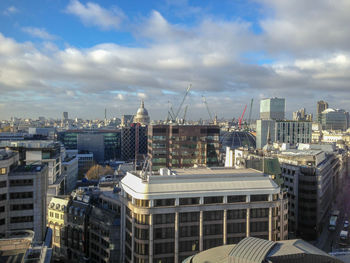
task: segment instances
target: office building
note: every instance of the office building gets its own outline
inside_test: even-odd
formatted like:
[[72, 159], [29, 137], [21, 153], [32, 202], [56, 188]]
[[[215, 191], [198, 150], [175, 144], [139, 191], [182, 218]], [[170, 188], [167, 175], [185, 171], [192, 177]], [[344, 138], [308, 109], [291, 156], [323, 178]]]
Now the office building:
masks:
[[37, 140], [33, 141], [29, 140], [21, 140], [19, 141], [0, 141], [0, 148], [3, 149], [7, 148], [19, 152], [19, 158], [20, 164], [26, 165], [37, 164], [47, 164], [48, 168], [48, 185], [55, 183], [57, 179], [61, 176], [61, 151], [60, 144], [56, 142], [47, 140]]
[[195, 165], [218, 166], [219, 162], [219, 153], [220, 147], [219, 140], [220, 130], [218, 126], [214, 125], [190, 125], [169, 124], [165, 125], [150, 125], [148, 128], [148, 156], [152, 163], [152, 169], [157, 170], [162, 167], [175, 168], [193, 167]]
[[293, 236], [299, 236], [307, 240], [315, 240], [321, 232], [324, 224], [328, 219], [329, 212], [331, 209], [332, 201], [335, 197], [343, 180], [345, 165], [342, 165], [338, 156], [332, 153], [327, 153], [319, 149], [300, 150], [296, 149], [291, 149], [283, 151], [277, 155], [281, 166], [282, 174], [284, 181], [284, 188], [288, 191], [289, 203], [289, 227], [290, 231]]
[[181, 262], [186, 258], [201, 251], [217, 246], [237, 243], [245, 237], [250, 236], [258, 237], [273, 241], [286, 239], [288, 231], [287, 218], [287, 201], [286, 196], [281, 194], [280, 189], [269, 176], [255, 170], [249, 169], [199, 168], [169, 170], [164, 168], [158, 173], [129, 172], [121, 181], [122, 221], [122, 229], [124, 229], [125, 251], [124, 262]]
[[321, 113], [321, 121], [322, 129], [325, 130], [340, 130], [344, 131], [347, 130], [348, 126], [348, 117], [349, 113], [344, 111], [345, 110], [334, 109], [328, 108]]
[[95, 161], [101, 163], [106, 161], [120, 159], [121, 155], [121, 130], [67, 130], [69, 131], [59, 132], [58, 135], [58, 140], [63, 144], [66, 149], [71, 150], [87, 151], [93, 153]]
[[312, 123], [307, 121], [287, 121], [261, 120], [257, 120], [257, 131], [256, 140], [257, 148], [262, 149], [268, 142], [269, 139], [271, 143], [273, 142], [288, 143], [292, 144], [303, 143], [311, 143], [312, 135]]
[[[23, 231], [9, 231], [4, 235], [0, 237], [0, 262], [8, 262], [39, 263], [50, 263], [52, 259], [52, 250], [50, 246], [49, 242], [38, 242], [34, 240], [34, 232], [30, 230]], [[46, 234], [49, 235], [50, 233]]]
[[318, 123], [321, 123], [322, 116], [321, 113], [327, 109], [328, 109], [328, 103], [324, 101], [320, 100], [322, 101], [318, 101], [317, 104], [317, 110], [316, 108], [317, 115], [317, 119]]
[[124, 161], [133, 161], [136, 159], [136, 155], [140, 156], [137, 160], [143, 160], [142, 156], [147, 156], [147, 138], [148, 126], [142, 126], [136, 123], [134, 123], [127, 127], [123, 127], [121, 131], [121, 159]]
[[68, 120], [68, 112], [63, 112], [63, 120], [66, 121]]
[[274, 98], [262, 99], [260, 102], [260, 119], [265, 120], [284, 120], [285, 118], [285, 99], [283, 98], [278, 98]]
[[35, 234], [34, 241], [41, 241], [45, 238], [46, 222], [46, 197], [48, 184], [47, 179], [48, 169], [47, 165], [35, 164], [28, 166], [19, 165], [19, 156], [16, 152], [1, 150], [0, 153], [0, 172], [1, 176], [0, 189], [0, 209], [1, 213], [0, 218], [0, 233], [4, 234], [8, 231], [17, 230], [33, 230]]
[[238, 243], [233, 245], [216, 247], [202, 252], [190, 257], [183, 261], [183, 263], [190, 263], [203, 262], [212, 263], [216, 262], [225, 263], [237, 263], [235, 262], [254, 263], [268, 262], [271, 263], [288, 263], [292, 262], [307, 263], [313, 262], [326, 263], [344, 263], [335, 257], [328, 255], [328, 254], [305, 241], [299, 239], [274, 242], [252, 237], [247, 237]]
[[79, 161], [77, 156], [73, 156], [69, 157], [70, 156], [65, 156], [62, 160], [62, 174], [64, 178], [64, 193], [62, 194], [70, 194], [75, 188], [78, 178], [79, 168], [78, 164]]
[[140, 123], [142, 125], [148, 125], [150, 122], [150, 118], [148, 114], [148, 112], [144, 107], [144, 102], [145, 101], [141, 100], [141, 103], [140, 107], [137, 112], [133, 119], [133, 122], [136, 123]]

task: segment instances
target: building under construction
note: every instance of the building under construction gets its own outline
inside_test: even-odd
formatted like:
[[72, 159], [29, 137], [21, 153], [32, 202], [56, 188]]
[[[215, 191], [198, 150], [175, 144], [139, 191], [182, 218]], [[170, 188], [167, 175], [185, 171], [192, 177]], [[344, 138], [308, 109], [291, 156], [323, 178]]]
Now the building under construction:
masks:
[[171, 168], [180, 168], [193, 167], [194, 165], [217, 166], [219, 165], [219, 155], [220, 145], [219, 140], [220, 130], [218, 125], [190, 125], [168, 124], [163, 124], [161, 125], [150, 125], [148, 128], [148, 156], [151, 161], [152, 166], [152, 170], [157, 170], [164, 167]]
[[121, 133], [121, 147], [122, 149], [121, 154], [122, 160], [127, 161], [135, 161], [135, 159], [142, 160], [144, 155], [145, 157], [147, 154], [147, 126], [142, 126], [135, 123], [128, 127], [123, 127]]

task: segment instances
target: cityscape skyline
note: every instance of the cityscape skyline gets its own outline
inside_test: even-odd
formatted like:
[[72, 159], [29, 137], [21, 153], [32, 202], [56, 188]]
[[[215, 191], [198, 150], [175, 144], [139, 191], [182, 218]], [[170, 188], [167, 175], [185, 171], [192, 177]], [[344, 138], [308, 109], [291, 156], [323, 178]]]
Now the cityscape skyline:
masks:
[[315, 115], [317, 100], [326, 100], [331, 107], [348, 109], [348, 75], [350, 60], [348, 43], [350, 32], [345, 26], [350, 20], [348, 15], [349, 5], [348, 1], [340, 1], [335, 5], [327, 1], [319, 1], [317, 6], [310, 2], [296, 1], [292, 3], [277, 1], [223, 1], [218, 4], [213, 1], [199, 4], [191, 1], [137, 2], [132, 6], [126, 1], [73, 1], [37, 1], [33, 3], [2, 1], [0, 5], [0, 86], [2, 93], [0, 100], [0, 119], [8, 119], [12, 116], [31, 118], [42, 116], [57, 118], [64, 111], [68, 111], [72, 117], [93, 118], [104, 118], [104, 108], [108, 109], [109, 117], [119, 117], [123, 114], [134, 114], [141, 100], [145, 98], [145, 106], [149, 111], [151, 119], [166, 119], [169, 101], [176, 107], [180, 102], [187, 86], [192, 83], [192, 89], [185, 104], [189, 104], [187, 115], [189, 119], [207, 119], [208, 115], [201, 96], [206, 96], [210, 110], [220, 118], [239, 118], [246, 104], [254, 97], [252, 118], [258, 119], [258, 101], [263, 98], [276, 97], [285, 97], [287, 116], [308, 104], [307, 111]]

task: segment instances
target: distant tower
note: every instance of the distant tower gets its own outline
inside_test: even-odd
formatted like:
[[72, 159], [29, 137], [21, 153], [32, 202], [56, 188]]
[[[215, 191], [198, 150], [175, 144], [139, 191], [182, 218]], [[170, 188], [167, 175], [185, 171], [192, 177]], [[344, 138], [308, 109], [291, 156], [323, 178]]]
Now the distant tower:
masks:
[[321, 123], [322, 114], [321, 114], [324, 110], [328, 109], [328, 103], [324, 101], [318, 101], [317, 104], [317, 119], [318, 123]]
[[68, 112], [63, 112], [63, 120], [68, 120]]
[[265, 120], [284, 120], [285, 118], [285, 99], [283, 98], [278, 98], [274, 98], [262, 99], [260, 102], [260, 119]]

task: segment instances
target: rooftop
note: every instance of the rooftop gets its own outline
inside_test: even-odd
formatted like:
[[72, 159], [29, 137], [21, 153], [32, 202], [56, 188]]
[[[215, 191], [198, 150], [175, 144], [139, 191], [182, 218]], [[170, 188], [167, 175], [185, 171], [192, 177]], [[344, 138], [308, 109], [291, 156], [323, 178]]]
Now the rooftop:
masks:
[[217, 168], [192, 168], [190, 169], [179, 169], [171, 170], [171, 175], [148, 175], [147, 178], [141, 178], [139, 173], [132, 172], [128, 172], [126, 176], [121, 180], [121, 187], [127, 192], [136, 198], [143, 199], [170, 198], [174, 198], [174, 196], [193, 197], [204, 196], [213, 196], [229, 194], [232, 195], [249, 194], [253, 193], [262, 194], [279, 193], [279, 187], [270, 177], [257, 170], [249, 169]]
[[22, 166], [17, 166], [12, 172], [11, 170], [10, 176], [12, 173], [12, 175], [28, 173], [40, 173], [41, 171], [45, 166], [46, 165], [20, 165]]
[[308, 243], [300, 239], [294, 240], [279, 241], [277, 242], [251, 237], [246, 237], [237, 244], [216, 247], [202, 252], [186, 259], [183, 263], [198, 263], [202, 262], [211, 263], [224, 263], [239, 262], [244, 263], [279, 262], [281, 263], [286, 262], [298, 262], [302, 263], [307, 262], [332, 263], [341, 263], [342, 261], [331, 256]]
[[59, 145], [58, 143], [51, 140], [36, 140], [38, 141], [32, 140], [21, 140], [17, 141], [1, 141], [0, 143], [0, 147], [18, 147], [33, 148], [37, 149], [48, 148], [54, 148], [58, 146]]

